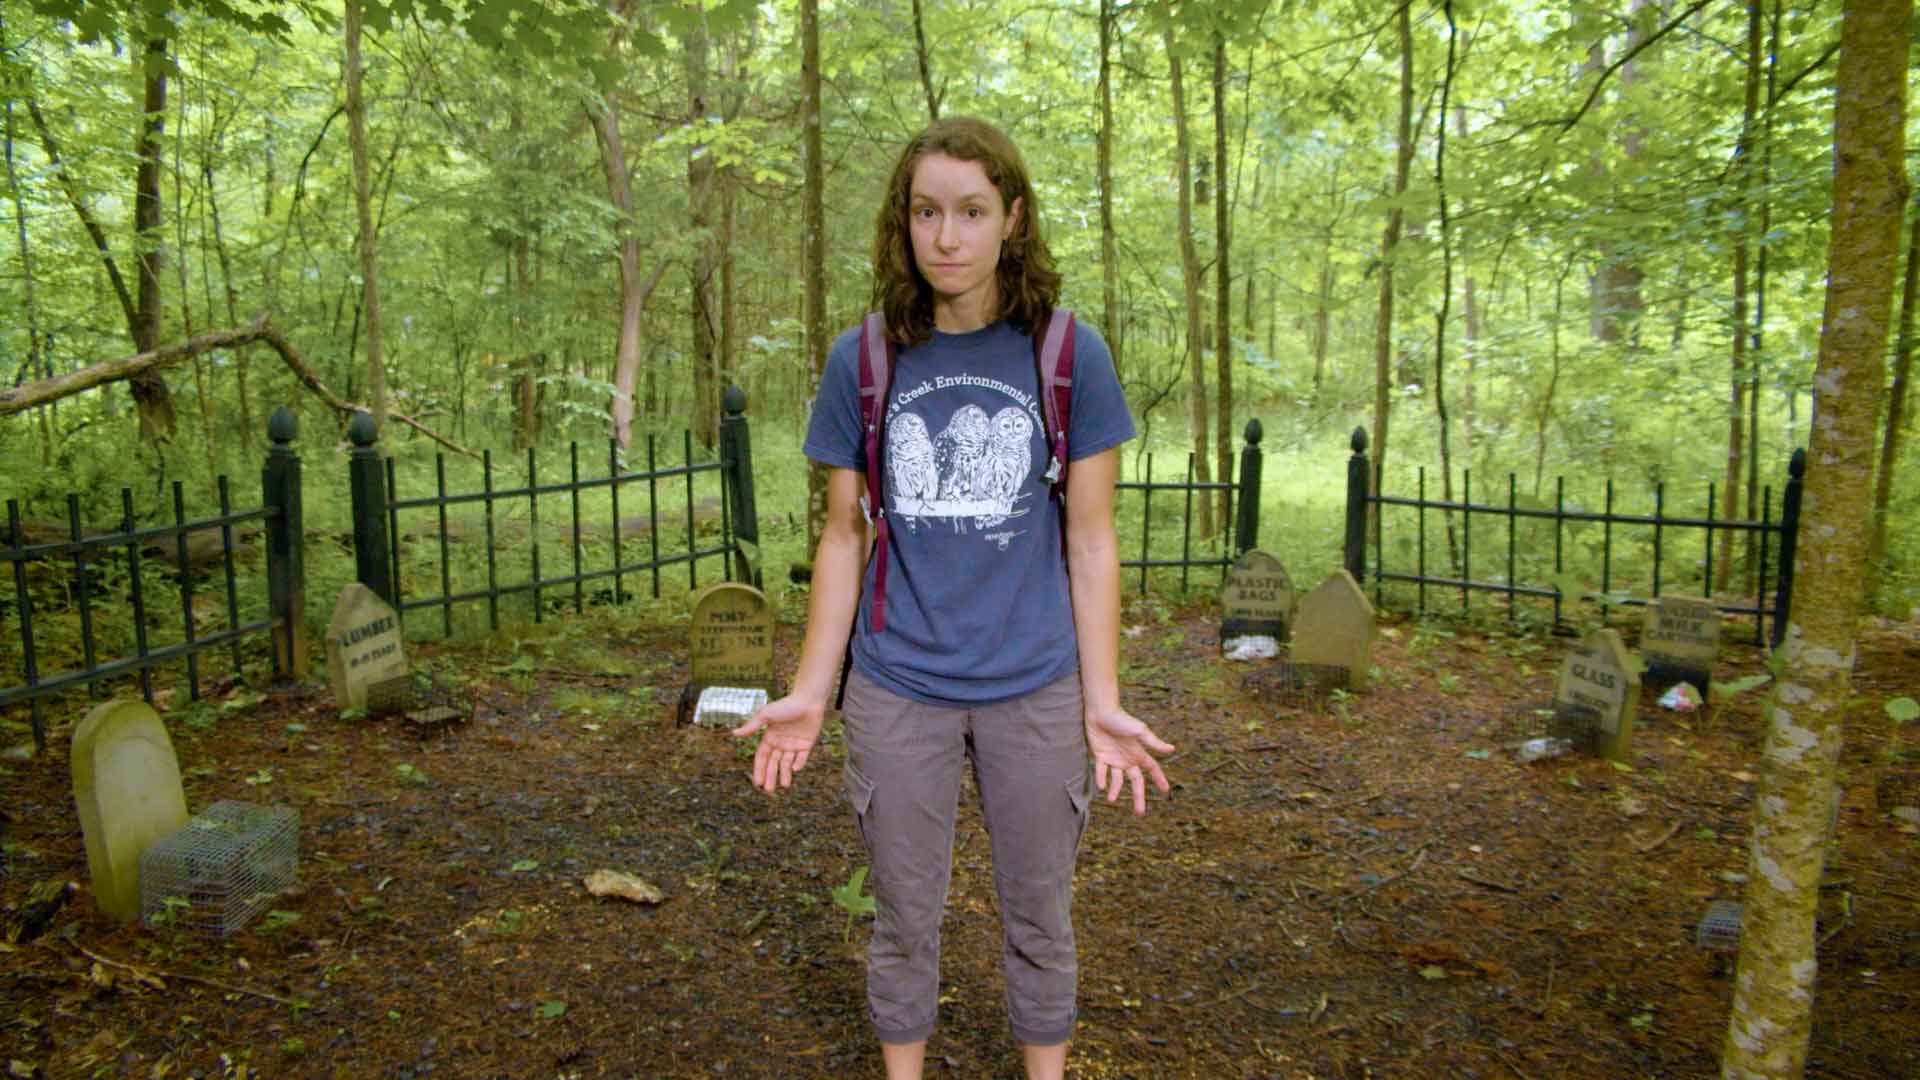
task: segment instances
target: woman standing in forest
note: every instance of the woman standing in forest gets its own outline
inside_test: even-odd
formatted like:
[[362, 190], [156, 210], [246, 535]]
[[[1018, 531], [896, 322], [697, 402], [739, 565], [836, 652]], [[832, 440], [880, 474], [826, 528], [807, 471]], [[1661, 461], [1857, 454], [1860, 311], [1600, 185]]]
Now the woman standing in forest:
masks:
[[955, 816], [964, 762], [971, 760], [990, 840], [1002, 918], [1007, 1011], [1030, 1078], [1061, 1077], [1075, 1017], [1077, 967], [1071, 913], [1073, 860], [1089, 812], [1088, 753], [1094, 782], [1114, 802], [1130, 784], [1134, 813], [1145, 814], [1147, 783], [1170, 790], [1155, 755], [1174, 749], [1121, 707], [1118, 685], [1119, 566], [1113, 512], [1118, 446], [1135, 433], [1106, 344], [1085, 324], [1074, 329], [1064, 497], [1051, 498], [1061, 465], [1048, 441], [1036, 340], [1052, 317], [1060, 280], [1044, 243], [1033, 189], [1018, 151], [1003, 131], [975, 118], [940, 120], [907, 143], [895, 166], [876, 222], [874, 299], [894, 361], [875, 414], [885, 455], [875, 454], [882, 552], [869, 560], [865, 511], [868, 462], [860, 394], [876, 392], [863, 373], [860, 327], [834, 342], [803, 449], [829, 470], [827, 520], [816, 554], [804, 645], [792, 693], [763, 707], [734, 735], [760, 734], [751, 781], [771, 794], [790, 785], [815, 745], [851, 634], [844, 712], [848, 751], [843, 782], [868, 851], [877, 910], [867, 968], [869, 1007], [890, 1079], [918, 1077], [938, 1006], [939, 928], [949, 883]]

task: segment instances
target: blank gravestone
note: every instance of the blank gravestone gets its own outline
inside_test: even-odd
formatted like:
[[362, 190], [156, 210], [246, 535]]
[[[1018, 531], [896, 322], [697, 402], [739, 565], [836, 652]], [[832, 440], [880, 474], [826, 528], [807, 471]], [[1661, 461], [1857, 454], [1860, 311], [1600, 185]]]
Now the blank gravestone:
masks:
[[1286, 639], [1293, 612], [1294, 596], [1292, 584], [1283, 563], [1265, 551], [1249, 550], [1241, 555], [1228, 571], [1222, 586], [1223, 619], [1220, 632], [1222, 651], [1231, 651], [1241, 639], [1252, 637], [1270, 637], [1276, 644]]
[[159, 715], [143, 702], [110, 701], [94, 708], [74, 730], [71, 757], [75, 797], [82, 827], [93, 894], [100, 911], [124, 923], [140, 916], [139, 860], [143, 852], [156, 841], [183, 826], [188, 817], [177, 759]]
[[[732, 726], [744, 721], [765, 697], [752, 692], [774, 693], [773, 614], [762, 591], [740, 583], [720, 583], [703, 590], [695, 600], [691, 623], [689, 683], [681, 698], [680, 708], [682, 720], [706, 690], [716, 691], [706, 698], [713, 708], [696, 714], [702, 723]], [[745, 692], [730, 695], [726, 690]]]
[[1567, 739], [1576, 747], [1614, 761], [1627, 761], [1640, 686], [1634, 663], [1616, 631], [1602, 628], [1589, 633], [1563, 662], [1557, 682], [1549, 734]]
[[1640, 646], [1646, 665], [1644, 681], [1657, 693], [1679, 682], [1688, 682], [1706, 699], [1713, 669], [1718, 659], [1721, 615], [1717, 606], [1705, 599], [1662, 596], [1647, 605]]
[[1364, 689], [1370, 667], [1375, 628], [1373, 608], [1349, 572], [1337, 570], [1299, 601], [1296, 609], [1290, 657], [1292, 664], [1342, 667], [1348, 672], [1347, 685], [1352, 690]]
[[357, 582], [344, 586], [327, 629], [326, 646], [331, 681], [338, 706], [341, 710], [368, 708], [371, 688], [405, 679], [408, 672], [397, 612], [370, 589]]

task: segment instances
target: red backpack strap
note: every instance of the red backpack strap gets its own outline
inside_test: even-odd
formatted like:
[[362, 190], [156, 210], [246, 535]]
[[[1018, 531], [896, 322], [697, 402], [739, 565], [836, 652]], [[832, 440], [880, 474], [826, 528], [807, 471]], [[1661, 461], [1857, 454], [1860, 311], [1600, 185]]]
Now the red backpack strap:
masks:
[[1075, 320], [1071, 311], [1061, 308], [1052, 309], [1043, 333], [1036, 338], [1036, 361], [1039, 372], [1043, 417], [1050, 456], [1048, 476], [1052, 483], [1051, 492], [1056, 499], [1064, 499], [1068, 458], [1068, 433], [1070, 425], [1075, 329]]
[[866, 491], [866, 514], [875, 527], [875, 584], [871, 599], [870, 623], [873, 633], [883, 632], [885, 625], [885, 594], [890, 533], [882, 495], [882, 430], [885, 416], [884, 403], [890, 388], [893, 363], [893, 343], [887, 338], [884, 316], [874, 311], [865, 317], [861, 328], [859, 356], [859, 397], [863, 433]]

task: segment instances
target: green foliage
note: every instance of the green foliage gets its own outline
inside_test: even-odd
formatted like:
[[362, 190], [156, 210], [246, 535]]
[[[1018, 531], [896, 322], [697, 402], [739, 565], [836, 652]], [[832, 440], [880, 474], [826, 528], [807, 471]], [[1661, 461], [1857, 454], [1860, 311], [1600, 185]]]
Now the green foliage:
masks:
[[830, 891], [831, 900], [847, 913], [847, 922], [843, 937], [850, 935], [852, 924], [856, 917], [873, 915], [876, 910], [875, 897], [863, 893], [869, 868], [863, 865], [854, 870], [845, 884], [834, 886]]

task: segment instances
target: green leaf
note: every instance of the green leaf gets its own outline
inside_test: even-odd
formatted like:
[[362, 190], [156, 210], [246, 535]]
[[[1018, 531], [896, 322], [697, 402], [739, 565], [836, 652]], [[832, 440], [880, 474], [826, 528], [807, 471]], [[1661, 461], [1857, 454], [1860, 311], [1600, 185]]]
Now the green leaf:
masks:
[[1627, 763], [1619, 761], [1608, 761], [1609, 766], [1618, 771], [1632, 773], [1636, 771], [1633, 766]]
[[1920, 704], [1910, 697], [1904, 696], [1887, 701], [1883, 706], [1888, 716], [1898, 723], [1905, 723], [1910, 722], [1920, 717]]
[[1446, 971], [1441, 967], [1434, 965], [1430, 965], [1420, 969], [1419, 973], [1421, 977], [1429, 980], [1438, 980], [1445, 979], [1447, 975]]
[[831, 894], [835, 903], [848, 912], [850, 916], [873, 914], [876, 909], [876, 900], [870, 895], [863, 895], [863, 890], [869, 867], [863, 865], [853, 871], [847, 883], [833, 888]]
[[568, 1007], [566, 1003], [561, 1001], [548, 1001], [539, 1005], [536, 1011], [541, 1018], [548, 1019], [554, 1019], [564, 1014]]
[[523, 873], [530, 872], [538, 868], [540, 864], [538, 860], [528, 858], [519, 860], [511, 865], [510, 870], [516, 873]]
[[1765, 673], [1760, 673], [1721, 683], [1714, 683], [1711, 688], [1712, 696], [1723, 701], [1737, 695], [1757, 688], [1771, 681], [1772, 675]]

